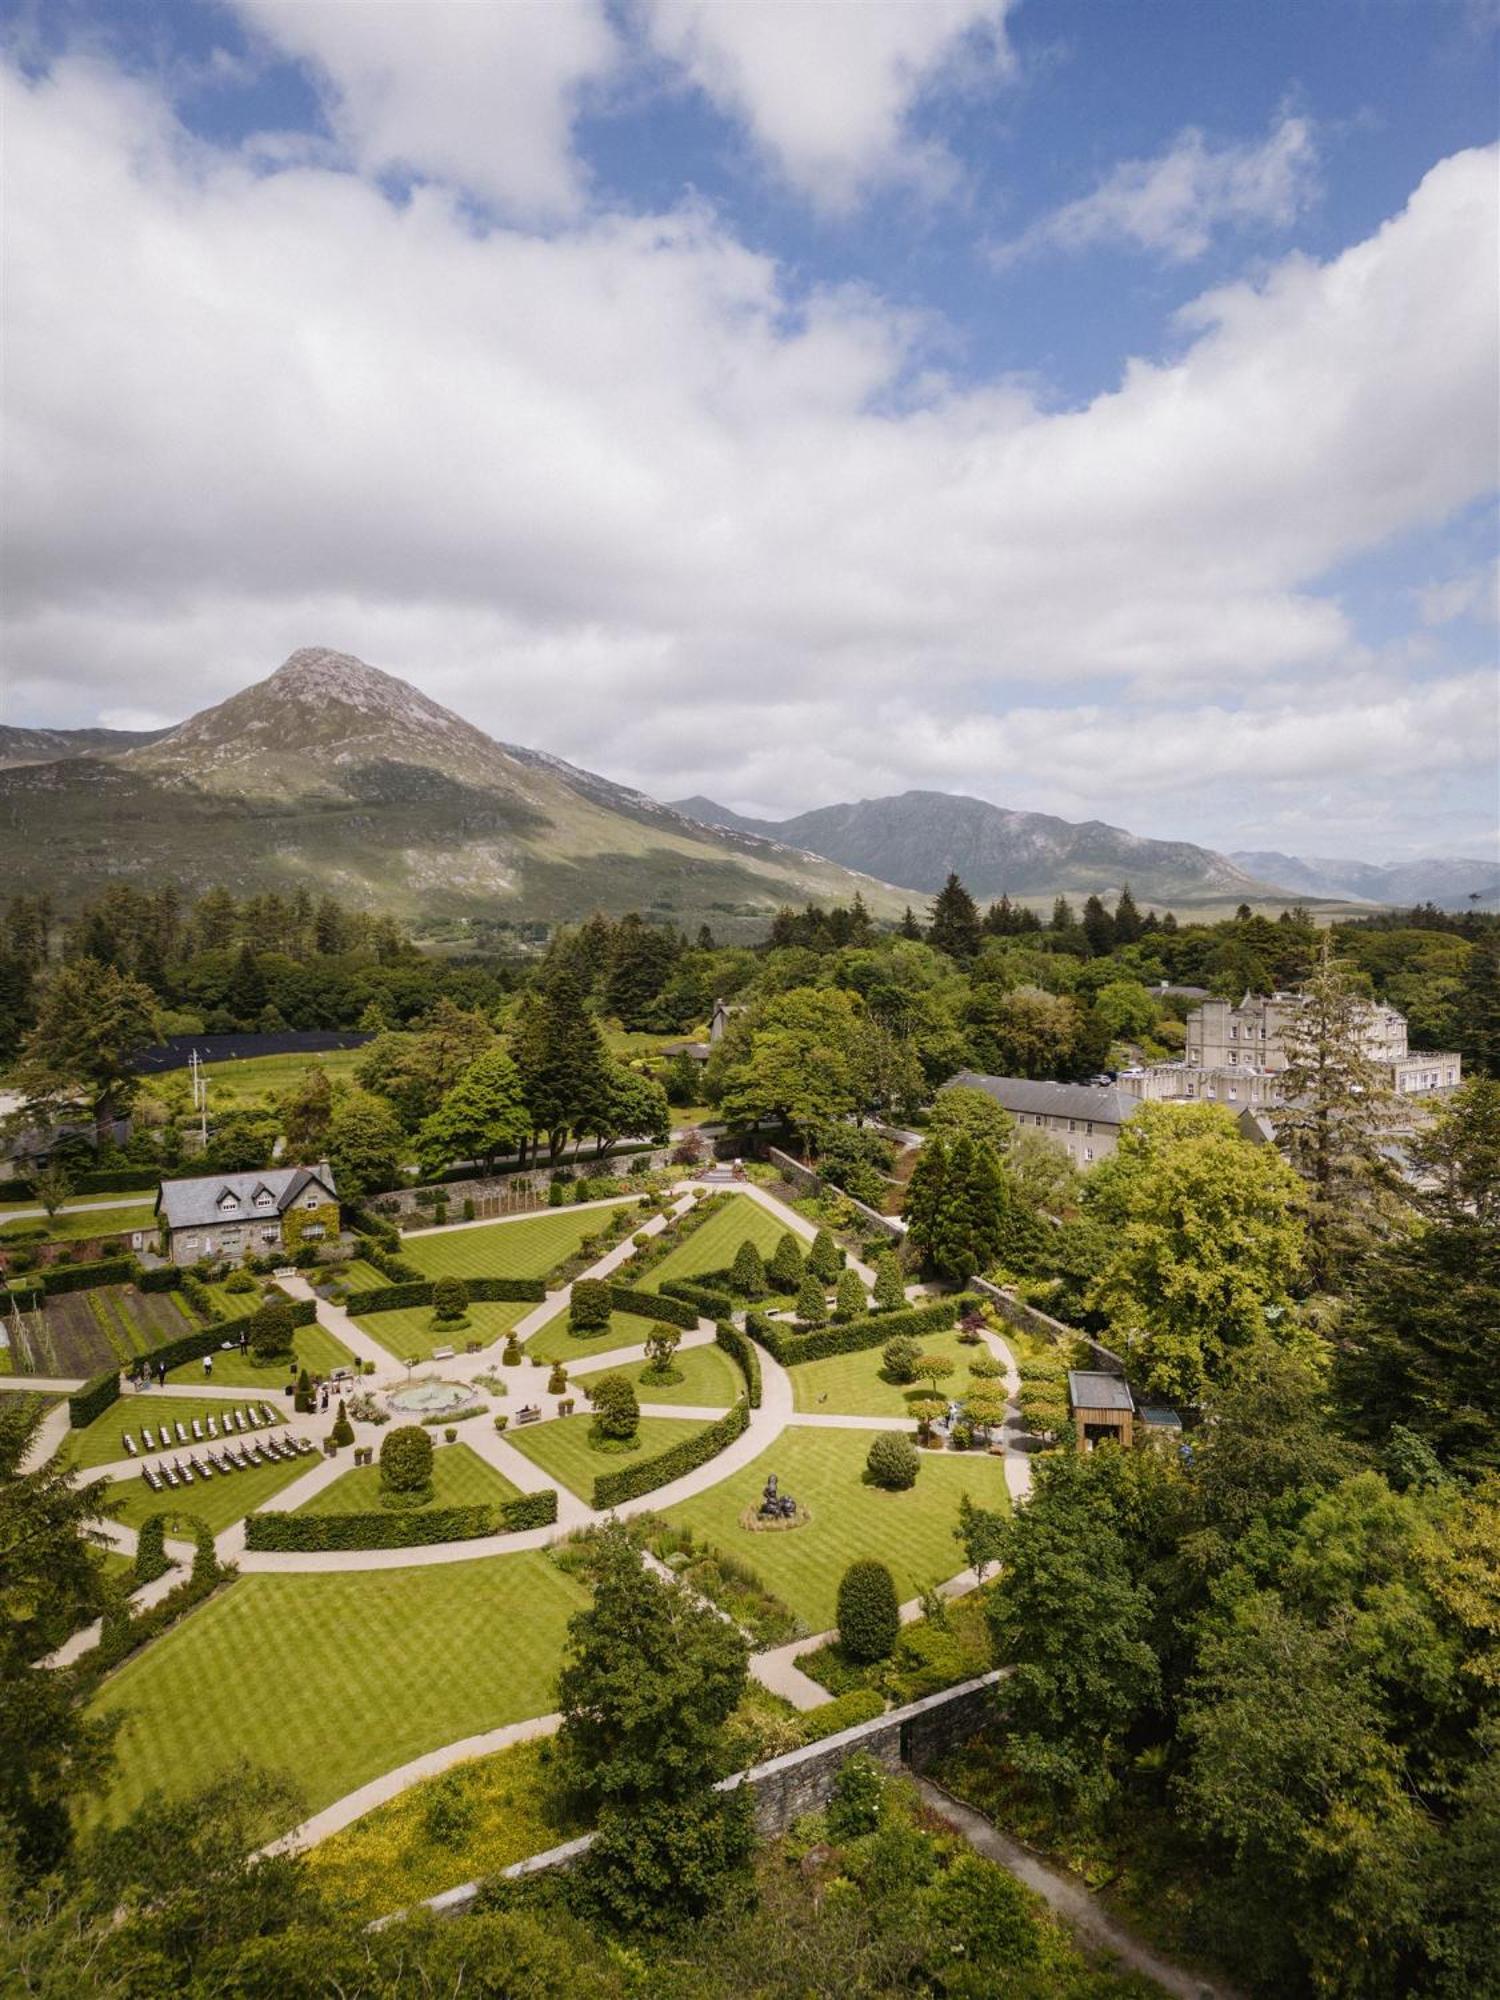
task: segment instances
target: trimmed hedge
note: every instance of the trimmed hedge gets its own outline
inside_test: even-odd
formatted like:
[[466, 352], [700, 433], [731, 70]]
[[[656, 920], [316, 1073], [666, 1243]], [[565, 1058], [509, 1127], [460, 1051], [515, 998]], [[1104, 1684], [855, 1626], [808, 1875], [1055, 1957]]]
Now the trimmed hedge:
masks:
[[120, 1397], [120, 1375], [117, 1367], [94, 1377], [68, 1399], [70, 1428], [83, 1429]]
[[77, 1670], [81, 1694], [86, 1695], [98, 1680], [129, 1656], [176, 1622], [185, 1613], [213, 1594], [220, 1584], [237, 1575], [233, 1565], [220, 1565], [215, 1554], [213, 1538], [204, 1522], [197, 1516], [186, 1516], [195, 1544], [195, 1555], [189, 1576], [155, 1605], [132, 1614], [126, 1596], [122, 1593], [113, 1611], [105, 1613], [99, 1645], [83, 1657]]
[[599, 1475], [594, 1482], [592, 1505], [597, 1510], [603, 1511], [667, 1484], [715, 1457], [745, 1431], [749, 1423], [749, 1404], [742, 1398], [729, 1413], [684, 1442], [652, 1458]]
[[121, 1256], [86, 1264], [54, 1265], [37, 1274], [42, 1292], [49, 1297], [114, 1283], [132, 1282], [137, 1275], [137, 1266], [133, 1257]]
[[[432, 1304], [436, 1279], [397, 1283], [350, 1292], [343, 1302], [345, 1310], [353, 1316]], [[464, 1279], [469, 1302], [520, 1301], [539, 1304], [547, 1296], [543, 1280], [506, 1277], [475, 1277]]]
[[133, 1584], [137, 1589], [164, 1574], [170, 1566], [164, 1547], [167, 1516], [164, 1512], [146, 1516], [138, 1532]]
[[758, 1358], [753, 1344], [745, 1334], [728, 1322], [721, 1320], [715, 1325], [716, 1344], [729, 1355], [739, 1368], [745, 1380], [749, 1404], [753, 1410], [762, 1406], [762, 1380]]
[[665, 1280], [661, 1288], [663, 1294], [691, 1303], [700, 1315], [716, 1319], [727, 1319], [735, 1309], [736, 1300], [727, 1290], [719, 1291], [699, 1280]]
[[837, 1734], [843, 1730], [874, 1719], [885, 1712], [885, 1700], [878, 1691], [869, 1687], [857, 1687], [804, 1713], [802, 1719], [805, 1744]]
[[832, 1325], [801, 1334], [791, 1332], [766, 1314], [753, 1309], [746, 1314], [746, 1331], [784, 1366], [882, 1346], [896, 1335], [911, 1335], [953, 1327], [961, 1313], [980, 1303], [973, 1295], [959, 1294], [926, 1305], [869, 1315], [838, 1325]]
[[[230, 1320], [218, 1319], [146, 1351], [139, 1358], [148, 1371], [164, 1365], [169, 1371], [189, 1361], [219, 1350], [229, 1330], [246, 1324], [248, 1316]], [[285, 1299], [294, 1327], [314, 1324], [316, 1320], [316, 1301]]]
[[664, 1322], [689, 1331], [696, 1329], [699, 1314], [682, 1301], [664, 1294], [637, 1289], [618, 1284], [610, 1284], [612, 1309]]
[[144, 1293], [156, 1293], [173, 1291], [182, 1288], [183, 1272], [177, 1265], [165, 1264], [141, 1270], [136, 1280], [138, 1289]]
[[320, 1552], [409, 1547], [464, 1540], [552, 1525], [557, 1518], [557, 1494], [553, 1488], [499, 1505], [471, 1505], [402, 1513], [384, 1511], [341, 1515], [253, 1513], [245, 1519], [246, 1549], [261, 1552]]

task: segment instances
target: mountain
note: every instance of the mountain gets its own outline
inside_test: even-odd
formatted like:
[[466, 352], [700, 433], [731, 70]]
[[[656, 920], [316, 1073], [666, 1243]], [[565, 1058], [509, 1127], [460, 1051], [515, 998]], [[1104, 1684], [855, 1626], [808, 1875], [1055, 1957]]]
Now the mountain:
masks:
[[739, 817], [703, 797], [678, 802], [677, 809], [706, 823], [781, 841], [927, 896], [936, 892], [950, 871], [956, 871], [976, 897], [1046, 898], [1062, 893], [1075, 897], [1098, 893], [1114, 899], [1127, 881], [1137, 902], [1186, 908], [1285, 901], [1275, 878], [1241, 868], [1232, 858], [1190, 843], [1146, 839], [1099, 821], [1074, 823], [1046, 814], [1010, 810], [964, 795], [914, 790], [890, 797], [820, 808], [777, 823]]
[[1235, 852], [1230, 858], [1248, 870], [1314, 895], [1355, 897], [1402, 908], [1429, 902], [1448, 910], [1461, 911], [1476, 907], [1487, 910], [1500, 908], [1500, 864], [1457, 857], [1438, 857], [1386, 865], [1324, 857], [1296, 857], [1272, 851]]
[[[0, 833], [10, 887], [46, 891], [65, 909], [110, 881], [175, 882], [189, 894], [219, 881], [241, 894], [300, 885], [411, 918], [469, 916], [552, 922], [632, 909], [731, 938], [759, 930], [783, 903], [850, 901], [857, 890], [876, 914], [897, 917], [906, 899], [895, 890], [806, 854], [730, 831], [712, 831], [639, 793], [539, 751], [500, 743], [404, 682], [345, 654], [314, 647], [296, 652], [271, 676], [162, 734], [78, 755], [68, 743], [50, 760], [0, 769]], [[26, 732], [27, 737], [69, 738], [86, 732]]]
[[157, 741], [169, 731], [129, 731], [100, 728], [68, 730], [34, 729], [0, 725], [0, 769], [62, 761], [94, 754], [108, 755]]

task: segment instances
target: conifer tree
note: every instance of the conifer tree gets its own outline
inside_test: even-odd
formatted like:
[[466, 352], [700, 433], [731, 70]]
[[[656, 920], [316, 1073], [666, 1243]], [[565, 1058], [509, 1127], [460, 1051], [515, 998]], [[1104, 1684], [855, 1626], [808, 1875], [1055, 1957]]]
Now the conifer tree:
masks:
[[905, 908], [903, 917], [898, 929], [898, 935], [911, 941], [921, 941], [923, 937], [922, 929], [910, 905]]
[[1137, 942], [1142, 934], [1142, 919], [1128, 885], [1123, 886], [1114, 915], [1114, 940], [1117, 945], [1124, 945]]
[[873, 1301], [876, 1311], [898, 1310], [905, 1302], [903, 1275], [899, 1259], [894, 1251], [885, 1251], [876, 1260]]
[[824, 1287], [810, 1269], [803, 1280], [797, 1298], [796, 1312], [798, 1320], [807, 1326], [821, 1326], [827, 1323], [828, 1313]]
[[1077, 919], [1066, 897], [1059, 895], [1054, 901], [1049, 928], [1055, 934], [1064, 935], [1077, 929]]
[[836, 1287], [834, 1317], [836, 1321], [845, 1322], [865, 1315], [868, 1310], [868, 1299], [858, 1273], [849, 1267], [840, 1274]]
[[1383, 1150], [1391, 1128], [1394, 1095], [1380, 1065], [1367, 1053], [1365, 1039], [1371, 1003], [1355, 991], [1347, 967], [1332, 955], [1331, 940], [1325, 936], [1314, 971], [1282, 1036], [1287, 1063], [1280, 1079], [1282, 1102], [1271, 1115], [1279, 1146], [1308, 1189], [1306, 1266], [1319, 1288], [1332, 1288], [1362, 1252], [1372, 1246], [1390, 1222], [1395, 1205], [1395, 1173]]
[[930, 1257], [931, 1245], [947, 1177], [949, 1155], [946, 1143], [940, 1135], [930, 1133], [920, 1152], [908, 1183], [903, 1212], [910, 1240], [924, 1260]]
[[826, 1285], [835, 1283], [845, 1263], [843, 1255], [827, 1228], [819, 1228], [808, 1253], [807, 1270]]
[[795, 1235], [789, 1230], [782, 1234], [770, 1262], [767, 1274], [773, 1289], [779, 1294], [795, 1295], [800, 1287], [804, 1273], [803, 1255]]
[[1098, 896], [1092, 894], [1085, 903], [1082, 920], [1082, 927], [1091, 956], [1107, 956], [1115, 942], [1115, 922]]
[[950, 873], [945, 884], [932, 903], [929, 914], [928, 943], [964, 964], [977, 955], [982, 939], [982, 929], [977, 905], [955, 871]]
[[731, 1284], [735, 1293], [744, 1298], [753, 1300], [763, 1297], [767, 1288], [765, 1267], [759, 1251], [752, 1239], [746, 1238], [741, 1243], [734, 1259], [731, 1271]]
[[1457, 1045], [1467, 1063], [1482, 1070], [1492, 1077], [1500, 1078], [1500, 933], [1492, 931], [1474, 940], [1454, 1009]]

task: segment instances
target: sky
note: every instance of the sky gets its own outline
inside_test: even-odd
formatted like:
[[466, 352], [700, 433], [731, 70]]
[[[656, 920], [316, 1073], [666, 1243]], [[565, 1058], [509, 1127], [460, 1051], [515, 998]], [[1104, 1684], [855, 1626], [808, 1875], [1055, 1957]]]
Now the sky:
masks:
[[268, 674], [297, 646], [334, 646], [407, 678], [481, 727], [669, 798], [697, 792], [765, 817], [922, 786], [1215, 846], [1374, 859], [1500, 853], [1497, 0], [1134, 0], [13, 0], [0, 4], [4, 331], [1, 718], [27, 725], [148, 727], [177, 720]]

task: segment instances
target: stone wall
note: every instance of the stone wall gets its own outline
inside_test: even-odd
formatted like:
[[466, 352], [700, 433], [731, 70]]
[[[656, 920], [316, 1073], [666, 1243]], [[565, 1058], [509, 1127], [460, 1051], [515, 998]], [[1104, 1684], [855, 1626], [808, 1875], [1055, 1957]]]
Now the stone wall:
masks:
[[[788, 1182], [811, 1193], [821, 1193], [826, 1185], [823, 1178], [803, 1163], [775, 1146], [767, 1146], [767, 1156]], [[862, 1224], [899, 1242], [905, 1236], [905, 1224], [898, 1218], [884, 1215], [856, 1199], [841, 1189], [832, 1189], [833, 1193], [850, 1206]]]
[[1078, 1329], [1057, 1320], [1023, 1301], [1012, 1292], [975, 1276], [967, 1287], [993, 1304], [1001, 1317], [1011, 1324], [1055, 1345], [1068, 1345], [1077, 1340], [1086, 1341], [1095, 1365], [1107, 1364], [1125, 1373], [1127, 1365], [1123, 1358]]

